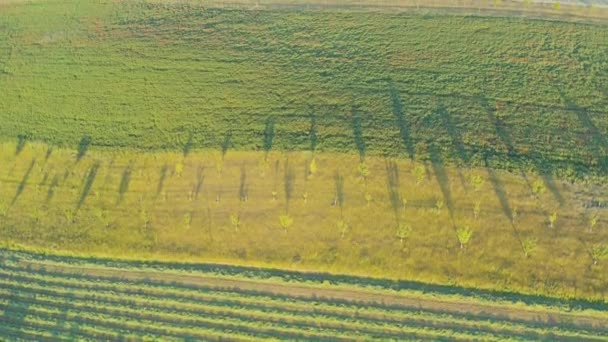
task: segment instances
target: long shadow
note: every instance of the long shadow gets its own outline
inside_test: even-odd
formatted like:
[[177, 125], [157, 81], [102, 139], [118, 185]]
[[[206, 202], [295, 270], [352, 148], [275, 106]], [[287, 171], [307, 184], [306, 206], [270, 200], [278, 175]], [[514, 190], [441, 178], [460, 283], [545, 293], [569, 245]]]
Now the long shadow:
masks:
[[509, 220], [511, 223], [513, 220], [513, 213], [508, 200], [508, 196], [502, 182], [498, 177], [492, 168], [486, 165], [486, 170], [491, 184], [499, 200], [502, 210], [504, 214]]
[[309, 137], [310, 141], [310, 150], [315, 153], [318, 143], [317, 128], [317, 124], [316, 117], [312, 111], [309, 115], [310, 121]]
[[392, 105], [393, 112], [396, 118], [399, 128], [401, 137], [406, 148], [408, 154], [410, 158], [415, 159], [415, 150], [414, 143], [411, 137], [410, 124], [404, 113], [403, 105], [393, 81], [389, 79], [389, 88]]
[[385, 164], [386, 171], [387, 177], [387, 191], [389, 196], [389, 200], [392, 208], [394, 212], [396, 221], [399, 223], [400, 220], [399, 211], [402, 201], [400, 190], [399, 168], [396, 162], [392, 160], [387, 160]]
[[123, 200], [124, 196], [128, 190], [132, 172], [132, 166], [130, 163], [124, 170], [122, 174], [121, 180], [119, 186], [118, 193], [119, 191], [119, 196], [116, 204], [120, 204]]
[[561, 98], [565, 103], [567, 108], [576, 114], [579, 122], [591, 137], [593, 141], [589, 147], [596, 158], [600, 167], [600, 170], [604, 173], [608, 171], [608, 157], [607, 153], [608, 147], [608, 139], [606, 139], [600, 130], [593, 122], [586, 109], [578, 105], [568, 97], [565, 94], [562, 89], [558, 87], [557, 89]]
[[91, 167], [86, 177], [83, 189], [80, 198], [76, 207], [76, 211], [80, 209], [84, 203], [91, 189], [96, 177], [98, 171], [100, 167], [100, 163], [99, 162], [95, 162]]
[[46, 202], [48, 203], [53, 197], [55, 193], [56, 189], [59, 184], [59, 176], [56, 174], [55, 174], [51, 182], [47, 192]]
[[444, 162], [440, 152], [438, 148], [434, 144], [430, 144], [428, 149], [430, 157], [431, 165], [434, 174], [440, 187], [446, 206], [449, 212], [450, 218], [454, 225], [454, 217], [453, 213], [454, 209], [453, 201], [451, 193], [451, 187], [449, 178], [446, 170], [444, 166]]
[[227, 131], [225, 134], [224, 139], [221, 146], [221, 152], [222, 160], [224, 159], [226, 154], [232, 143], [232, 133], [231, 131]]
[[[456, 126], [450, 114], [444, 106], [440, 103], [436, 109], [436, 114], [440, 117], [441, 121], [447, 132], [454, 147], [457, 156], [461, 161], [464, 166], [468, 165], [470, 159], [468, 154], [459, 129]], [[467, 189], [467, 184], [459, 166], [458, 171], [459, 178], [463, 188]]]
[[18, 187], [15, 195], [13, 199], [12, 198], [11, 206], [13, 206], [24, 191], [36, 161], [35, 157], [34, 159], [32, 159], [31, 163], [23, 177]]
[[193, 135], [190, 131], [189, 136], [187, 141], [184, 145], [182, 149], [183, 155], [185, 157], [187, 157], [191, 151], [194, 145], [193, 139]]
[[93, 139], [89, 136], [83, 136], [80, 141], [77, 147], [77, 157], [76, 159], [78, 163], [86, 154], [91, 144], [92, 140]]
[[194, 193], [195, 199], [198, 199], [200, 193], [202, 189], [204, 181], [204, 168], [199, 166], [198, 170], [197, 171], [197, 180], [194, 189]]
[[53, 146], [49, 146], [47, 149], [45, 156], [45, 162], [48, 161], [48, 160], [51, 156], [53, 152]]
[[241, 167], [240, 181], [239, 190], [239, 199], [242, 203], [243, 202], [247, 201], [248, 197], [247, 176], [245, 167], [244, 163]]
[[493, 126], [495, 130], [497, 136], [501, 142], [506, 148], [509, 156], [513, 156], [515, 153], [515, 147], [511, 135], [505, 122], [497, 115], [494, 107], [489, 104], [487, 98], [483, 97], [479, 97], [478, 99], [483, 108], [485, 109], [488, 119]]
[[339, 206], [341, 218], [342, 216], [345, 198], [344, 185], [344, 177], [337, 170], [334, 175], [335, 195], [336, 193], [335, 202], [338, 207]]
[[354, 105], [352, 111], [352, 125], [353, 135], [355, 143], [357, 149], [361, 160], [365, 159], [366, 147], [363, 135], [361, 119], [360, 112]]
[[436, 110], [436, 114], [440, 117], [443, 124], [450, 137], [452, 144], [456, 151], [458, 157], [465, 165], [469, 162], [469, 157], [465, 147], [460, 131], [456, 126], [450, 114], [447, 110], [443, 105], [444, 104], [439, 104]]
[[[284, 184], [284, 188], [286, 203], [286, 212], [289, 212], [289, 206], [291, 199], [293, 195], [293, 190], [295, 182], [295, 172], [292, 166], [289, 165], [289, 161], [290, 160], [286, 159], [285, 164]], [[278, 163], [275, 165], [278, 166]], [[278, 167], [276, 170], [278, 171]]]
[[263, 148], [266, 155], [269, 153], [272, 148], [275, 135], [275, 119], [273, 116], [269, 116], [266, 120], [265, 124], [264, 135]]
[[561, 207], [565, 204], [565, 201], [551, 173], [542, 172], [541, 171], [540, 176], [544, 183], [547, 188], [558, 202]]
[[157, 184], [156, 192], [155, 197], [158, 197], [162, 192], [164, 188], [164, 184], [169, 170], [169, 168], [165, 163], [161, 169], [158, 183]]
[[21, 133], [17, 135], [17, 142], [16, 146], [15, 155], [19, 155], [23, 150], [26, 144], [30, 137], [29, 134]]
[[[506, 146], [509, 157], [514, 157], [516, 153], [514, 144], [507, 125], [501, 118], [496, 115], [495, 110], [488, 102], [487, 99], [482, 97], [479, 100], [481, 104], [485, 108], [489, 120], [493, 123], [498, 139]], [[559, 203], [560, 205], [564, 205], [564, 199], [562, 195], [554, 181], [550, 170], [547, 170], [547, 165], [543, 165], [542, 161], [537, 157], [532, 156], [530, 159], [535, 166], [536, 171], [538, 172], [546, 186], [550, 191]]]

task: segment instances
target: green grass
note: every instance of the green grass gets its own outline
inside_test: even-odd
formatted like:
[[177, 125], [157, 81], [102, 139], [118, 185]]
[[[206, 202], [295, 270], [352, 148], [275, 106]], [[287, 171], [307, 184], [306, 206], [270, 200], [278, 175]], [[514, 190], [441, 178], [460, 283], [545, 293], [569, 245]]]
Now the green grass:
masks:
[[[555, 326], [512, 318], [492, 316], [491, 312], [478, 314], [463, 315], [376, 303], [341, 302], [325, 298], [313, 298], [278, 296], [268, 292], [252, 293], [235, 288], [225, 289], [149, 280], [140, 281], [88, 274], [77, 271], [61, 271], [30, 269], [23, 262], [40, 256], [3, 250], [2, 270], [0, 270], [0, 306], [3, 335], [18, 338], [49, 336], [68, 339], [77, 338], [88, 340], [123, 337], [155, 339], [181, 339], [188, 336], [213, 340], [221, 336], [240, 340], [290, 338], [322, 340], [347, 339], [402, 339], [407, 338], [498, 341], [549, 338], [607, 339], [608, 330], [574, 325]], [[55, 261], [52, 265], [100, 267], [81, 259], [63, 257], [60, 262]], [[155, 270], [127, 262], [122, 270]], [[572, 310], [571, 315], [577, 316], [582, 311]], [[435, 294], [434, 300], [441, 300], [442, 294]], [[334, 288], [337, 284], [323, 287]], [[209, 276], [214, 274], [196, 273]]]
[[226, 142], [236, 149], [318, 150], [404, 156], [427, 159], [440, 157], [460, 163], [512, 169], [540, 170], [577, 178], [605, 174], [608, 163], [606, 159], [608, 123], [602, 118], [608, 109], [606, 87], [608, 80], [608, 38], [603, 25], [506, 18], [427, 14], [326, 11], [208, 9], [195, 5], [80, 2], [76, 5], [52, 1], [4, 7], [0, 15], [0, 85], [3, 94], [0, 104], [0, 137], [13, 141], [20, 136], [57, 145], [77, 146], [84, 136], [90, 136], [93, 146], [113, 148], [166, 149], [217, 148]]

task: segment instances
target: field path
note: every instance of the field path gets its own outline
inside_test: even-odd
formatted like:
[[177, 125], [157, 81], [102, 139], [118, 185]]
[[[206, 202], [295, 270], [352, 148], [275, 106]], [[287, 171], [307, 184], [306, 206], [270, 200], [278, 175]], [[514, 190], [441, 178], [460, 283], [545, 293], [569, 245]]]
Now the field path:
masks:
[[559, 327], [565, 324], [579, 328], [605, 331], [608, 326], [608, 314], [605, 318], [593, 316], [559, 311], [536, 310], [530, 307], [523, 309], [506, 306], [460, 301], [456, 299], [440, 299], [426, 298], [413, 295], [380, 293], [361, 289], [341, 288], [330, 285], [322, 287], [295, 285], [287, 283], [271, 283], [267, 281], [263, 281], [223, 278], [214, 276], [177, 274], [151, 270], [135, 270], [106, 267], [74, 265], [60, 263], [31, 261], [22, 259], [18, 262], [24, 267], [34, 270], [49, 271], [67, 275], [74, 274], [98, 278], [119, 278], [126, 281], [151, 281], [166, 284], [176, 283], [186, 285], [210, 289], [237, 289], [271, 295], [277, 295], [288, 296], [303, 299], [325, 299], [350, 302], [361, 304], [368, 303], [422, 310], [449, 314], [477, 316], [481, 318], [486, 317], [502, 320], [538, 324]]

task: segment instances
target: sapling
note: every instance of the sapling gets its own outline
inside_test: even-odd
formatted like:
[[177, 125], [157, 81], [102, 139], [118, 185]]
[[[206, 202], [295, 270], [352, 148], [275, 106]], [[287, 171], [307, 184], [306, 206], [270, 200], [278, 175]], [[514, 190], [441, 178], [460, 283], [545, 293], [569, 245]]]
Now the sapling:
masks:
[[339, 231], [341, 234], [341, 238], [345, 238], [344, 237], [349, 228], [349, 226], [347, 222], [343, 220], [339, 220], [337, 223], [337, 227]]
[[550, 228], [554, 228], [554, 225], [557, 220], [558, 216], [557, 217], [557, 212], [553, 212], [549, 217], [549, 224]]
[[240, 224], [240, 215], [237, 213], [233, 213], [230, 217], [230, 221], [233, 226], [235, 227], [235, 231], [238, 231]]
[[458, 240], [460, 243], [460, 248], [463, 249], [465, 245], [467, 245], [469, 242], [472, 236], [473, 232], [468, 226], [464, 227], [459, 227], [457, 230], [457, 236]]
[[403, 244], [403, 241], [408, 238], [411, 234], [412, 230], [411, 226], [408, 224], [403, 223], [399, 223], [397, 229], [396, 235], [399, 239], [401, 244]]
[[293, 224], [294, 220], [290, 216], [286, 214], [287, 215], [283, 215], [279, 216], [279, 223], [286, 233], [289, 227], [290, 228]]

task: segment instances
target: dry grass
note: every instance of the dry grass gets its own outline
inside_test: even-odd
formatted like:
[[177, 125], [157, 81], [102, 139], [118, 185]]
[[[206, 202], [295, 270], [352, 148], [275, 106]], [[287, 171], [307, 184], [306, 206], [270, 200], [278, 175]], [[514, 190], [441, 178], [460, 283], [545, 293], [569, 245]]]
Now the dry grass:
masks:
[[[605, 189], [540, 178], [533, 174], [514, 174], [483, 169], [457, 169], [439, 162], [422, 164], [406, 160], [388, 160], [378, 157], [367, 157], [364, 162], [370, 172], [365, 181], [361, 176], [359, 155], [315, 154], [316, 174], [309, 175], [312, 153], [240, 152], [228, 150], [223, 161], [220, 151], [196, 151], [189, 154], [88, 151], [77, 163], [75, 151], [54, 149], [46, 161], [47, 145], [28, 145], [16, 156], [14, 143], [1, 146], [1, 204], [5, 213], [0, 223], [3, 242], [38, 248], [117, 257], [158, 258], [173, 260], [216, 261], [304, 270], [317, 270], [483, 287], [572, 296], [601, 298], [608, 285], [606, 261], [593, 267], [589, 250], [594, 243], [608, 242], [607, 217], [599, 210], [593, 211], [582, 208]], [[456, 231], [467, 226], [474, 232], [470, 241], [461, 249]], [[401, 243], [397, 233], [400, 224], [411, 227], [411, 233]], [[293, 225], [284, 230], [279, 219], [283, 214], [293, 218]], [[599, 214], [599, 223], [590, 231], [589, 218]], [[343, 196], [337, 195], [338, 179], [343, 178]], [[286, 175], [293, 175], [293, 186], [285, 187]], [[473, 217], [476, 201], [480, 204], [479, 219]], [[535, 241], [526, 258], [523, 248], [531, 242]], [[555, 212], [558, 218], [550, 229], [550, 216]], [[536, 195], [531, 191], [536, 185], [545, 191]], [[475, 190], [474, 176], [479, 176], [479, 190]], [[164, 183], [159, 181], [164, 168], [166, 172]], [[400, 178], [386, 176], [389, 169]], [[293, 193], [287, 206], [286, 191]], [[441, 210], [436, 209], [438, 202], [444, 202]], [[238, 217], [238, 227], [231, 217]]]

